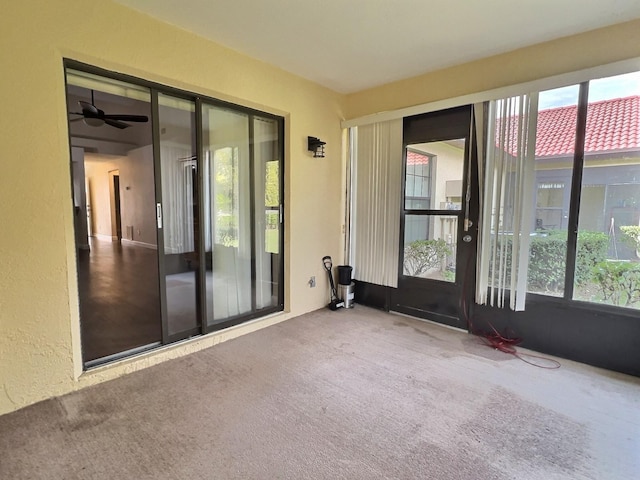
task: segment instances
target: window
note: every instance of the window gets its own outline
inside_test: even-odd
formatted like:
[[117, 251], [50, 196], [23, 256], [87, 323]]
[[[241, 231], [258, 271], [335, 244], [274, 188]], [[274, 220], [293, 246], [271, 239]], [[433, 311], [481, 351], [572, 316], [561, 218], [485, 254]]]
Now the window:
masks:
[[[533, 215], [530, 227], [527, 292], [636, 309], [640, 308], [640, 72], [593, 80], [576, 85], [540, 92], [536, 123], [534, 196], [530, 200]], [[507, 204], [503, 221], [508, 226], [509, 209]], [[511, 265], [511, 257], [507, 255], [506, 265]], [[513, 123], [511, 116], [506, 128]], [[576, 189], [573, 181], [580, 181]], [[497, 119], [496, 129], [502, 120]]]
[[567, 245], [568, 237], [569, 213], [576, 136], [579, 84], [566, 87], [540, 92], [537, 119], [535, 157], [535, 198], [533, 222], [531, 228], [527, 292], [562, 297], [565, 289]]
[[585, 135], [584, 162], [580, 200], [579, 228], [574, 283], [573, 299], [636, 309], [640, 307], [640, 92], [640, 72], [589, 81], [589, 88]]
[[279, 181], [280, 177], [279, 168], [279, 161], [275, 160], [265, 162], [266, 171], [265, 180], [265, 251], [270, 253], [279, 254], [280, 206], [280, 196]]
[[563, 181], [558, 183], [539, 183], [537, 187], [535, 226], [536, 231], [556, 230], [562, 228], [563, 218], [567, 218], [564, 214], [564, 195], [566, 191]]
[[431, 170], [435, 160], [435, 156], [413, 150], [407, 148], [406, 179], [405, 202], [406, 208], [413, 209], [427, 209], [431, 208]]
[[213, 176], [212, 180], [213, 192], [213, 206], [215, 218], [215, 237], [214, 242], [228, 247], [238, 247], [238, 235], [239, 217], [238, 210], [239, 204], [238, 161], [238, 148], [226, 147], [213, 151]]
[[458, 215], [446, 215], [443, 210], [461, 211], [461, 205], [465, 144], [465, 139], [448, 140], [411, 145], [406, 149], [405, 180], [405, 196], [403, 274], [409, 276], [454, 282], [457, 250]]

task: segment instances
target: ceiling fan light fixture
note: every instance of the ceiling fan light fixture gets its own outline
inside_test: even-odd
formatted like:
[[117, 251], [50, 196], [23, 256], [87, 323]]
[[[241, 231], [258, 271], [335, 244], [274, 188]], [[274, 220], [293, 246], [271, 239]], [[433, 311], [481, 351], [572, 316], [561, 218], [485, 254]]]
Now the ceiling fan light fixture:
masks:
[[104, 124], [104, 120], [100, 118], [83, 117], [85, 118], [83, 120], [86, 125], [93, 127], [98, 127], [103, 125]]
[[[145, 115], [127, 114], [107, 114], [102, 110], [95, 106], [94, 101], [94, 91], [91, 89], [91, 103], [80, 100], [78, 102], [81, 108], [81, 112], [69, 112], [70, 115], [81, 115], [84, 123], [89, 126], [94, 127], [99, 127], [106, 124], [119, 129], [124, 129], [130, 127], [129, 122], [148, 122], [149, 118]], [[75, 122], [75, 119], [70, 120]]]

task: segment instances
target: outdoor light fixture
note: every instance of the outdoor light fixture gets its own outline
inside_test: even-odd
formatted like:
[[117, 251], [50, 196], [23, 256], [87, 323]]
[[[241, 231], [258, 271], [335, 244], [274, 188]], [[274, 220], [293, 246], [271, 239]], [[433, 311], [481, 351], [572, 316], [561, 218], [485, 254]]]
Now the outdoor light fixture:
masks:
[[313, 152], [313, 158], [324, 158], [324, 145], [327, 143], [322, 141], [318, 138], [309, 136], [308, 139], [308, 150]]

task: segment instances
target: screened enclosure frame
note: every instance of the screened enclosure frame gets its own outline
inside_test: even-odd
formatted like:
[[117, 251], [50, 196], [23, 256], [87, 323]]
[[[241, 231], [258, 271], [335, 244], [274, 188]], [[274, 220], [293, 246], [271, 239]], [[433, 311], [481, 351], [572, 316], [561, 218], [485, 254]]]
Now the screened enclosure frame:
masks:
[[[624, 317], [637, 317], [638, 310], [610, 304], [582, 299], [574, 297], [576, 286], [576, 270], [579, 236], [580, 209], [582, 200], [583, 181], [583, 175], [586, 168], [585, 159], [587, 155], [585, 151], [587, 131], [587, 119], [589, 111], [589, 85], [591, 81], [597, 80], [600, 78], [593, 78], [576, 84], [578, 88], [578, 98], [576, 106], [575, 140], [569, 179], [571, 186], [568, 205], [567, 226], [567, 234], [563, 291], [562, 295], [547, 295], [541, 292], [527, 291], [527, 303], [538, 304], [549, 303], [568, 307], [575, 306], [583, 306], [599, 312], [618, 315]], [[511, 290], [505, 289], [505, 297], [507, 304], [511, 297]], [[488, 126], [484, 124], [485, 137], [486, 139]], [[539, 93], [545, 92], [540, 89]]]

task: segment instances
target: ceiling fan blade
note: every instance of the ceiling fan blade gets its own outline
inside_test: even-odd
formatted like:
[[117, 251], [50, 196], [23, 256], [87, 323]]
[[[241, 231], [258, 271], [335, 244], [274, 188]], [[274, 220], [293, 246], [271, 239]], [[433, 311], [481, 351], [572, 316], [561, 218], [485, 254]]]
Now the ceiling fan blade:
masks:
[[76, 117], [78, 118], [70, 119], [70, 122], [76, 122], [84, 120], [84, 117]]
[[131, 126], [121, 121], [110, 119], [104, 119], [104, 122], [109, 125], [120, 129], [124, 129], [129, 127]]
[[81, 100], [78, 103], [80, 104], [83, 114], [83, 115], [90, 114], [95, 115], [99, 115], [99, 109], [92, 104], [89, 103]]
[[117, 114], [105, 114], [104, 117], [105, 119], [118, 120], [133, 122], [148, 122], [148, 117], [143, 115], [139, 115]]

